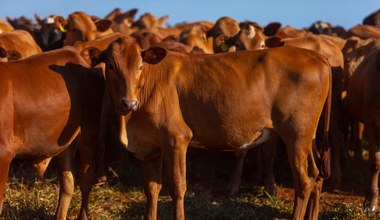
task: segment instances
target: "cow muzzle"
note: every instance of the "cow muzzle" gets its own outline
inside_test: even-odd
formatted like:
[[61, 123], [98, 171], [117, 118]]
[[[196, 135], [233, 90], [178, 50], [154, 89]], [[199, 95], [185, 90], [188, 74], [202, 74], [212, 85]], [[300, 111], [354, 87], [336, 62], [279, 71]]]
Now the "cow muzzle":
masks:
[[136, 111], [138, 108], [138, 100], [134, 99], [129, 100], [124, 98], [122, 98], [121, 101], [121, 108], [123, 112]]

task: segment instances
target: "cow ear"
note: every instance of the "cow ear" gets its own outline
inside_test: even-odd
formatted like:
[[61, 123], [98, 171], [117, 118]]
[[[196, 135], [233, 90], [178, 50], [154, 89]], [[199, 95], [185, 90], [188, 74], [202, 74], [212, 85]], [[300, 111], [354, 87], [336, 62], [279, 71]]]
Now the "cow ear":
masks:
[[97, 21], [96, 20], [95, 24], [98, 31], [103, 32], [107, 31], [112, 25], [112, 21], [108, 19], [102, 19]]
[[265, 45], [270, 48], [277, 47], [279, 47], [284, 46], [284, 42], [281, 38], [277, 37], [269, 37], [271, 38], [267, 38], [265, 41]]
[[56, 16], [54, 19], [54, 21], [56, 25], [57, 28], [62, 32], [66, 32], [67, 21], [61, 16]]
[[169, 17], [170, 16], [166, 15], [161, 17], [158, 19], [158, 24], [159, 26], [163, 26], [168, 19]]
[[271, 22], [273, 23], [269, 23], [264, 29], [264, 34], [267, 36], [274, 36], [278, 31], [281, 27], [283, 25], [279, 22]]
[[36, 13], [35, 12], [34, 16], [39, 25], [42, 25], [43, 23], [43, 19]]
[[22, 57], [22, 56], [18, 51], [11, 50], [7, 51], [7, 53], [8, 61], [12, 61], [21, 59]]
[[94, 47], [90, 47], [86, 48], [81, 51], [81, 55], [87, 62], [89, 64], [93, 67], [97, 65], [102, 62], [104, 62], [104, 56], [102, 52], [98, 48]]
[[160, 47], [150, 47], [149, 49], [142, 51], [141, 56], [142, 54], [143, 61], [148, 63], [151, 64], [156, 64], [160, 62], [167, 54], [167, 51], [164, 49]]

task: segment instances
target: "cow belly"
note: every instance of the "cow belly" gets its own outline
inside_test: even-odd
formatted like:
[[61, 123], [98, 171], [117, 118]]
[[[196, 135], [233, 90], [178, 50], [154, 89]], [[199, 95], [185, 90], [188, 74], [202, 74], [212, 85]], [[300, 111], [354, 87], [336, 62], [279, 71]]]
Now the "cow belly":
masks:
[[207, 149], [213, 149], [225, 151], [245, 150], [259, 145], [263, 143], [268, 140], [272, 136], [273, 132], [271, 129], [267, 128], [263, 128], [263, 129], [255, 133], [251, 136], [253, 138], [250, 140], [245, 142], [241, 140], [241, 144], [236, 142], [232, 144], [231, 143], [227, 143], [226, 142], [224, 146], [214, 146], [206, 145], [196, 139], [194, 139], [190, 142], [189, 146], [198, 148]]

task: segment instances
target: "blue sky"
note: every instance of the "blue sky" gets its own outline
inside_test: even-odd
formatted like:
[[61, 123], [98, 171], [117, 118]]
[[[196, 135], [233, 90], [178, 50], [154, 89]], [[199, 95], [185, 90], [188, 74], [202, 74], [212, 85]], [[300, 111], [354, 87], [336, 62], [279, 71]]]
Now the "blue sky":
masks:
[[380, 9], [380, 0], [272, 0], [178, 0], [0, 0], [0, 18], [11, 17], [19, 17], [23, 15], [33, 19], [36, 12], [42, 17], [54, 14], [58, 14], [65, 17], [72, 12], [77, 11], [84, 11], [89, 14], [103, 17], [116, 7], [120, 7], [124, 11], [134, 8], [139, 9], [136, 19], [142, 14], [146, 12], [150, 12], [159, 17], [165, 15], [169, 15], [168, 24], [172, 25], [184, 21], [193, 21], [208, 20], [214, 22], [221, 16], [230, 16], [238, 21], [242, 21], [246, 20], [255, 21], [264, 26], [270, 22], [275, 21], [280, 21], [284, 25], [291, 25], [298, 28], [308, 27], [314, 22], [318, 20], [327, 21], [334, 25], [340, 25], [346, 28], [349, 28], [362, 22], [363, 18], [376, 10]]

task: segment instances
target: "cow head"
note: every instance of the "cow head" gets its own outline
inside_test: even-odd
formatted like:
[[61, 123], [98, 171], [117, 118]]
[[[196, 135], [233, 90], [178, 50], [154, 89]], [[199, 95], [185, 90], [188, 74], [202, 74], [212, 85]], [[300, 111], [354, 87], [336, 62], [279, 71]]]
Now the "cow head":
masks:
[[220, 52], [233, 51], [238, 50], [236, 51], [247, 50], [262, 49], [266, 46], [265, 43], [266, 37], [263, 33], [261, 29], [250, 24], [245, 25], [247, 26], [242, 26], [240, 30], [236, 35], [232, 37], [220, 36], [215, 39], [215, 45], [218, 45], [215, 48], [215, 53]]
[[66, 32], [66, 36], [65, 38], [64, 45], [73, 45], [77, 41], [88, 41], [95, 40], [97, 37], [102, 35], [102, 33], [106, 34], [112, 32], [109, 32], [112, 22], [106, 19], [98, 20], [83, 12], [74, 12], [69, 15], [67, 20], [60, 16], [55, 17], [55, 23], [60, 30]]
[[117, 113], [123, 115], [127, 114], [131, 111], [135, 111], [138, 109], [140, 97], [139, 96], [141, 89], [144, 84], [143, 67], [143, 63], [155, 64], [161, 61], [166, 55], [166, 50], [158, 47], [153, 47], [143, 51], [141, 49], [134, 39], [130, 37], [122, 37], [113, 42], [105, 51], [100, 51], [96, 48], [93, 47], [87, 48], [82, 51], [82, 55], [87, 61], [93, 65], [103, 62], [106, 64], [105, 72], [107, 89], [111, 97], [111, 99]]
[[37, 14], [35, 14], [35, 17], [41, 27], [40, 30], [36, 36], [36, 40], [41, 47], [43, 51], [46, 51], [61, 48], [63, 45], [65, 37], [65, 32], [62, 32], [56, 24], [54, 18], [55, 20], [56, 15], [49, 16], [43, 19]]

